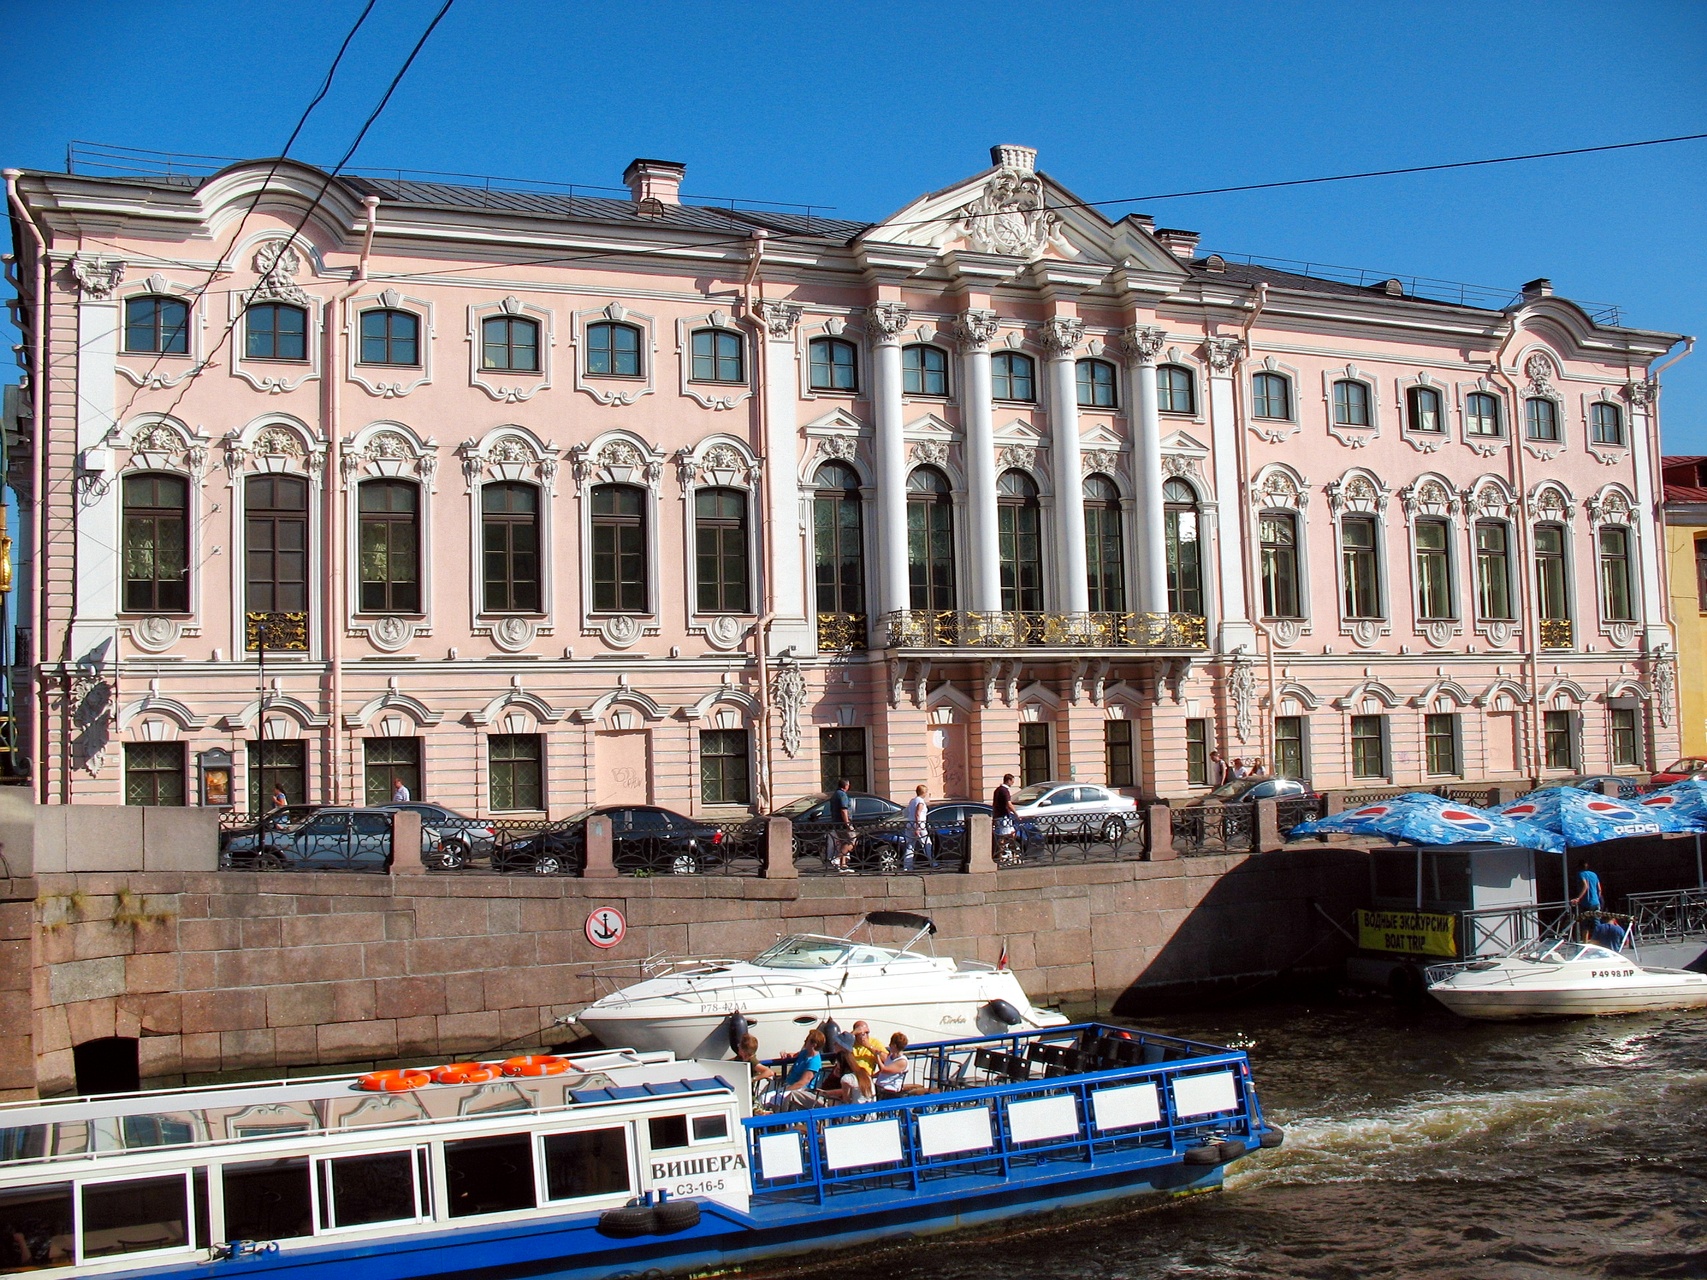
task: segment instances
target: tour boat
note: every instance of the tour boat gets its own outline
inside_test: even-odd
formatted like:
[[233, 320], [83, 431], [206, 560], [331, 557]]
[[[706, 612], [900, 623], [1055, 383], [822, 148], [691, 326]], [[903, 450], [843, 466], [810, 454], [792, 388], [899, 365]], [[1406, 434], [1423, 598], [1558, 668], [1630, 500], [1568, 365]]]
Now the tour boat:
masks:
[[1428, 968], [1428, 991], [1452, 1012], [1469, 1018], [1492, 1019], [1613, 1014], [1707, 1007], [1707, 974], [1640, 964], [1629, 957], [1601, 946], [1562, 939], [1539, 939], [1500, 957]]
[[1004, 967], [920, 953], [912, 948], [937, 931], [931, 919], [913, 913], [882, 911], [867, 914], [862, 926], [912, 929], [912, 936], [898, 948], [853, 940], [860, 926], [841, 937], [801, 934], [784, 937], [750, 961], [695, 961], [608, 994], [581, 1012], [576, 1020], [603, 1044], [672, 1053], [681, 1058], [729, 1057], [742, 1033], [751, 1031], [767, 1054], [795, 1049], [807, 1030], [832, 1017], [844, 1028], [860, 1018], [887, 1034], [902, 1030], [912, 1041], [997, 1033], [1016, 1027], [1043, 1028], [1065, 1025], [1062, 1014], [1033, 1007], [1014, 974]]
[[825, 1248], [857, 1246], [1133, 1196], [1215, 1189], [1227, 1164], [1283, 1138], [1262, 1116], [1244, 1053], [1170, 1037], [1090, 1024], [918, 1046], [909, 1051], [907, 1093], [870, 1103], [756, 1112], [747, 1064], [623, 1050], [333, 1076], [0, 1105], [0, 1272], [50, 1270], [61, 1276], [135, 1276], [171, 1280], [225, 1276], [384, 1280], [495, 1276], [581, 1280], [713, 1270]]

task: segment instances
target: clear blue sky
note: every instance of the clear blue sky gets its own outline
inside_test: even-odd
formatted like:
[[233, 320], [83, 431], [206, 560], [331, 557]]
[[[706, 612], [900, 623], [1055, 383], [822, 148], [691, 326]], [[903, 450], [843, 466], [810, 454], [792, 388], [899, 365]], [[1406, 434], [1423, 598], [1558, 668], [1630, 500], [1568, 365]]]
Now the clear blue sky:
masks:
[[[840, 217], [873, 218], [986, 165], [988, 145], [1007, 140], [1038, 146], [1041, 167], [1088, 200], [1707, 132], [1707, 3], [1535, 3], [893, 4], [584, 4], [523, 0], [458, 0], [353, 162], [616, 185], [628, 160], [640, 155], [685, 161], [688, 192], [831, 205]], [[1627, 324], [1707, 337], [1707, 141], [1646, 150], [1284, 191], [1144, 203], [1160, 224], [1201, 230], [1204, 249], [1327, 262], [1511, 288], [1543, 274], [1567, 297], [1621, 305]], [[275, 154], [318, 85], [362, 0], [3, 1], [0, 18], [10, 56], [0, 91], [0, 163], [60, 168], [71, 138], [230, 156]], [[328, 164], [343, 150], [441, 0], [381, 0], [293, 154]], [[1665, 374], [1665, 448], [1707, 454], [1707, 348]]]

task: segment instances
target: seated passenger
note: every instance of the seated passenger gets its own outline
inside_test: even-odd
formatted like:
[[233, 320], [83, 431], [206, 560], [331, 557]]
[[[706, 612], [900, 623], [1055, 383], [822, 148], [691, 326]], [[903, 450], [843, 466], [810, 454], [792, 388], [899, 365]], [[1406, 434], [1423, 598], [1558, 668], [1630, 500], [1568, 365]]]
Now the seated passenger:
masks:
[[1620, 951], [1627, 936], [1627, 930], [1618, 924], [1615, 918], [1607, 914], [1599, 914], [1591, 917], [1591, 923], [1588, 930], [1587, 941], [1607, 948], [1615, 952]]
[[824, 1036], [815, 1029], [807, 1033], [802, 1049], [787, 1066], [782, 1076], [781, 1087], [768, 1098], [769, 1110], [776, 1111], [808, 1108], [817, 1104], [812, 1089], [823, 1066]]
[[875, 1076], [887, 1055], [886, 1051], [880, 1042], [872, 1035], [868, 1022], [860, 1020], [853, 1024], [852, 1050], [855, 1060], [864, 1070], [868, 1076]]
[[749, 1033], [742, 1036], [735, 1056], [737, 1061], [745, 1062], [749, 1065], [752, 1078], [755, 1082], [771, 1078], [776, 1074], [774, 1069], [758, 1059], [758, 1042], [755, 1036]]
[[905, 1053], [909, 1043], [908, 1038], [904, 1033], [896, 1032], [891, 1037], [887, 1051], [875, 1078], [875, 1092], [879, 1100], [926, 1092], [926, 1085], [908, 1083], [909, 1062]]

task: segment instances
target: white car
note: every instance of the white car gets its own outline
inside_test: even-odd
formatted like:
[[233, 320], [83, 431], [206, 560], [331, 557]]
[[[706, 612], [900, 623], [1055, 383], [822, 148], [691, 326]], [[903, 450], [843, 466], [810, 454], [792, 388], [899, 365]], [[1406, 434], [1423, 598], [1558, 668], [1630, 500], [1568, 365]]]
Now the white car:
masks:
[[1093, 832], [1104, 841], [1119, 843], [1136, 823], [1137, 802], [1105, 786], [1069, 782], [1032, 784], [1014, 793], [1013, 804], [1017, 818], [1034, 820], [1046, 839], [1050, 836]]

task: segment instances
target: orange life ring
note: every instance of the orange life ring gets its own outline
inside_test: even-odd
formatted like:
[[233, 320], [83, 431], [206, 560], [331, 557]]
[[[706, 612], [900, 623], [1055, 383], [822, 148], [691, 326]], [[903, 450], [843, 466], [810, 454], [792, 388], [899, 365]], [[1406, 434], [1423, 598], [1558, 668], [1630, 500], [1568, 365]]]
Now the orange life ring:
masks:
[[484, 1083], [498, 1078], [500, 1074], [499, 1066], [477, 1062], [451, 1064], [437, 1068], [431, 1074], [432, 1082], [442, 1084], [457, 1084]]
[[368, 1091], [391, 1092], [403, 1092], [423, 1087], [432, 1082], [432, 1077], [427, 1070], [416, 1068], [383, 1070], [365, 1074], [358, 1079], [357, 1088]]
[[562, 1074], [572, 1069], [573, 1064], [569, 1059], [554, 1055], [523, 1055], [506, 1060], [502, 1065], [502, 1071], [505, 1076], [525, 1076], [536, 1077]]

